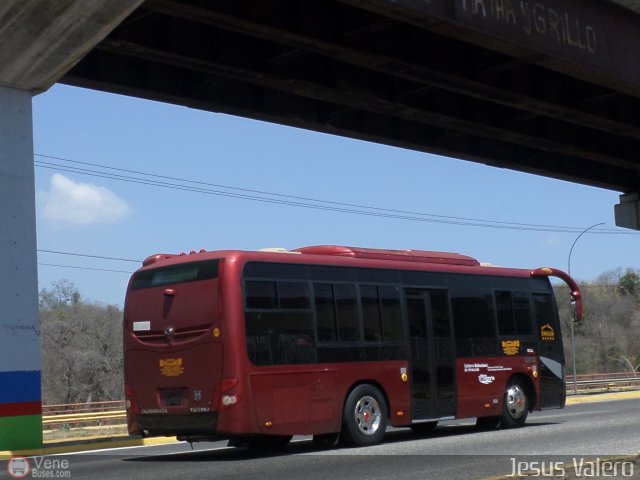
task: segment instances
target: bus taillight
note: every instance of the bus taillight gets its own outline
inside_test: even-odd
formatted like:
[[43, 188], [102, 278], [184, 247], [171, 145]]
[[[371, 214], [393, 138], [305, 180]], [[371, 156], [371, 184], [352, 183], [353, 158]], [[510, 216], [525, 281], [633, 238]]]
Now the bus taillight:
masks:
[[139, 403], [138, 402], [137, 397], [133, 388], [129, 385], [125, 385], [125, 407], [128, 412], [137, 414], [140, 413]]
[[230, 392], [239, 382], [238, 378], [233, 377], [229, 378], [221, 378], [220, 389], [222, 395], [221, 400], [220, 409], [227, 408], [237, 404], [240, 400], [240, 396], [236, 394]]

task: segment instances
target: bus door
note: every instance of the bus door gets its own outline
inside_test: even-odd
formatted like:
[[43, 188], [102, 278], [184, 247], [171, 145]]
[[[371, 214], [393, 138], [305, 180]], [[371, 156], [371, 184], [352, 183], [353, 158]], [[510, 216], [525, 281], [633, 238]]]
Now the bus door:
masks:
[[544, 293], [533, 293], [532, 297], [535, 308], [535, 312], [538, 342], [538, 353], [540, 361], [540, 405], [541, 409], [563, 407], [565, 403], [566, 388], [563, 346], [558, 317], [552, 295]]
[[412, 383], [412, 416], [413, 420], [442, 418], [455, 415], [455, 357], [448, 294], [446, 290], [409, 289], [405, 289], [410, 343], [410, 376]]

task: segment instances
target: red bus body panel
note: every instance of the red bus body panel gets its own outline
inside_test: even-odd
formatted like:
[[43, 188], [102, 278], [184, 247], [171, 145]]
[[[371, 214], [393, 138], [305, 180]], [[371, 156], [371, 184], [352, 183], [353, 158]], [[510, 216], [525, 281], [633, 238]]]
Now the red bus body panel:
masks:
[[[469, 257], [453, 254], [438, 257], [437, 252], [389, 255], [376, 251], [365, 259], [344, 250], [321, 250], [327, 247], [308, 247], [297, 254], [265, 252], [216, 251], [185, 255], [153, 255], [139, 271], [203, 260], [222, 259], [218, 279], [137, 290], [128, 289], [124, 317], [125, 381], [131, 406], [128, 412], [130, 433], [139, 433], [145, 420], [172, 417], [171, 426], [196, 415], [212, 427], [202, 431], [202, 435], [226, 437], [251, 434], [293, 435], [331, 433], [341, 430], [343, 404], [348, 393], [357, 383], [368, 383], [379, 386], [389, 405], [389, 425], [400, 426], [411, 424], [411, 386], [404, 373], [409, 369], [408, 360], [377, 362], [255, 366], [248, 360], [242, 291], [242, 273], [244, 265], [249, 261], [452, 273], [520, 278], [531, 278], [531, 270], [481, 266]], [[526, 377], [539, 399], [538, 365], [536, 355], [471, 358], [457, 358], [455, 366], [457, 393], [456, 418], [501, 415], [505, 384], [514, 375]], [[182, 434], [177, 426], [173, 431], [158, 429], [150, 434]], [[223, 396], [235, 397], [235, 404], [223, 405]], [[424, 261], [418, 258], [426, 256], [445, 260]], [[176, 330], [171, 336], [164, 333], [169, 327]], [[150, 322], [148, 331], [139, 330], [147, 325], [143, 322]]]
[[[458, 392], [457, 412], [456, 417], [460, 418], [484, 416], [497, 416], [501, 414], [503, 405], [505, 386], [510, 378], [516, 375], [526, 379], [534, 387], [535, 399], [539, 398], [539, 380], [537, 376], [538, 368], [538, 361], [534, 355], [529, 356], [460, 358], [456, 360], [456, 369]], [[536, 402], [536, 409], [539, 410], [539, 402]]]

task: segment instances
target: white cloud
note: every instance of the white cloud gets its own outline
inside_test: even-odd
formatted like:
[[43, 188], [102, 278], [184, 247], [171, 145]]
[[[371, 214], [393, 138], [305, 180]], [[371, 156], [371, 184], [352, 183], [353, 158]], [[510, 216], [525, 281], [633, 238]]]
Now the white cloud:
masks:
[[127, 203], [105, 187], [98, 186], [93, 184], [76, 182], [60, 174], [54, 174], [51, 180], [50, 192], [39, 193], [39, 199], [41, 214], [45, 219], [58, 225], [87, 225], [103, 223], [112, 223], [128, 216], [132, 210]]
[[553, 233], [550, 233], [545, 236], [543, 240], [543, 244], [549, 246], [551, 246], [560, 245], [562, 242], [561, 238], [557, 235]]

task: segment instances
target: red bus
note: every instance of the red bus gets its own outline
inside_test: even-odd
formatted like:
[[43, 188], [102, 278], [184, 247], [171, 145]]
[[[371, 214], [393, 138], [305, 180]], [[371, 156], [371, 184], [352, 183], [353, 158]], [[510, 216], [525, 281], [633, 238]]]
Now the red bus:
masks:
[[581, 294], [575, 282], [562, 271], [547, 268], [530, 270], [486, 266], [471, 257], [450, 253], [408, 250], [385, 250], [319, 245], [290, 251], [216, 251], [174, 255], [159, 254], [148, 257], [129, 281], [124, 312], [125, 387], [129, 433], [147, 436], [174, 436], [187, 441], [230, 439], [230, 445], [285, 445], [293, 435], [313, 435], [316, 443], [333, 445], [339, 440], [358, 446], [380, 443], [388, 425], [426, 432], [442, 420], [477, 417], [479, 426], [490, 428], [523, 426], [530, 411], [564, 407], [566, 394], [564, 358], [557, 308], [549, 276], [561, 277], [570, 287], [576, 321], [581, 316]]

